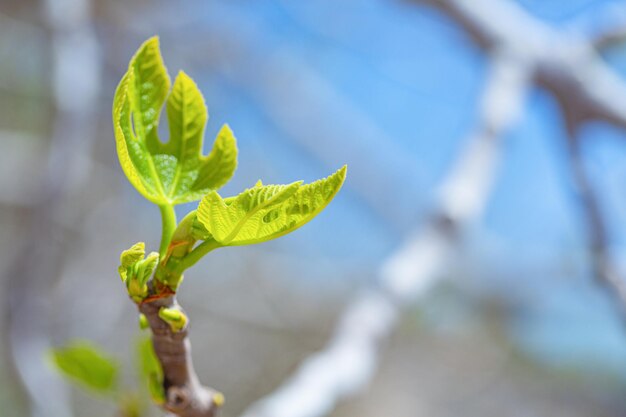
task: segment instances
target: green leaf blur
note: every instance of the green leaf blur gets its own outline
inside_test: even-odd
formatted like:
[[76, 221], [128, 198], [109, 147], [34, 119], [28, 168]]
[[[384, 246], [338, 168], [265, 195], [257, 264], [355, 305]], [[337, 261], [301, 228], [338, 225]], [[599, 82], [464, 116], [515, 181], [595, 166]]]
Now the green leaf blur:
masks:
[[88, 342], [79, 340], [72, 342], [65, 347], [53, 349], [51, 353], [53, 363], [67, 378], [81, 386], [102, 393], [108, 393], [113, 392], [117, 388], [119, 364], [115, 360], [111, 359], [103, 352], [98, 348]]
[[163, 371], [160, 363], [157, 358], [153, 347], [151, 338], [148, 337], [140, 340], [137, 346], [137, 350], [139, 358], [139, 366], [142, 379], [146, 381], [148, 390], [153, 400], [157, 403], [163, 403], [165, 400], [165, 395], [163, 387]]

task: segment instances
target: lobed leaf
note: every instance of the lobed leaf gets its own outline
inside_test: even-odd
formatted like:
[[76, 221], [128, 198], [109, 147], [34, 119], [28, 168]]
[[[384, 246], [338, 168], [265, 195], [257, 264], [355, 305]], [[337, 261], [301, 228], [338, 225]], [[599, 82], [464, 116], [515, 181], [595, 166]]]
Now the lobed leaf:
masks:
[[82, 386], [101, 393], [111, 392], [117, 389], [119, 365], [115, 360], [111, 359], [99, 349], [86, 341], [77, 340], [62, 348], [53, 349], [51, 353], [53, 363], [63, 374], [73, 381]]
[[[120, 82], [116, 91], [113, 106], [113, 120], [118, 156], [124, 172], [133, 186], [149, 200], [159, 205], [170, 204], [174, 205], [200, 199], [203, 195], [222, 186], [232, 177], [237, 165], [237, 150], [234, 135], [228, 126], [224, 125], [218, 134], [212, 150], [208, 156], [202, 156], [202, 150], [205, 128], [208, 117], [203, 97], [193, 80], [183, 72], [179, 73], [170, 92], [170, 81], [160, 53], [158, 38], [154, 37], [145, 42], [132, 58], [127, 71]], [[161, 143], [157, 131], [160, 113], [165, 103], [169, 123], [170, 137], [167, 143]]]
[[345, 179], [346, 166], [328, 177], [306, 185], [299, 181], [288, 185], [263, 185], [260, 181], [254, 186], [235, 197], [224, 199], [216, 192], [209, 193], [201, 201], [197, 210], [197, 218], [211, 236], [223, 246], [232, 246], [258, 243], [270, 240], [291, 232], [308, 222], [323, 210], [334, 197], [341, 187]]

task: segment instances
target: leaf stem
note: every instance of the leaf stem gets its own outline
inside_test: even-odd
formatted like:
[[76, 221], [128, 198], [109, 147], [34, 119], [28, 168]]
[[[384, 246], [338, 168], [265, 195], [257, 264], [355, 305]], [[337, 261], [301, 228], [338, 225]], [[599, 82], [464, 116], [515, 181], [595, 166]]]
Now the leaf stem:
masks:
[[200, 259], [213, 250], [217, 248], [221, 247], [220, 243], [213, 239], [207, 239], [200, 244], [195, 248], [187, 255], [183, 258], [176, 268], [176, 272], [182, 273], [185, 270], [196, 264]]
[[162, 234], [159, 252], [162, 260], [166, 256], [167, 250], [174, 232], [176, 228], [177, 224], [176, 214], [174, 208], [171, 204], [164, 204], [159, 206], [160, 210], [162, 219]]

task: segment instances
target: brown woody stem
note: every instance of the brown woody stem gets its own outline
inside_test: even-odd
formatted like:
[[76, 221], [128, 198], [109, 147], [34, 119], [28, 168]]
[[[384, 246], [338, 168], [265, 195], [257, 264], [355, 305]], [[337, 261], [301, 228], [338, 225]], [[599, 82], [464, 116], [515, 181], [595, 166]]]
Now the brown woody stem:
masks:
[[184, 417], [214, 417], [223, 400], [222, 394], [212, 389], [201, 385], [193, 367], [191, 356], [191, 346], [188, 337], [188, 324], [181, 330], [176, 332], [171, 329], [170, 325], [159, 317], [159, 310], [164, 307], [182, 310], [177, 301], [175, 295], [170, 295], [160, 298], [150, 299], [138, 304], [139, 311], [145, 315], [148, 320], [152, 333], [152, 339], [155, 352], [163, 368], [164, 378], [163, 384], [166, 400], [162, 407], [177, 416]]

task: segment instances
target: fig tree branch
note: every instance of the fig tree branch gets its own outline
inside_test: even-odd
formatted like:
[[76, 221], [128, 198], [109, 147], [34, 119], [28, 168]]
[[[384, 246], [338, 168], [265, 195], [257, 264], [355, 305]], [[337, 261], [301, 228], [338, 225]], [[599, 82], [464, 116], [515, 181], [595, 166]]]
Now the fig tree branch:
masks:
[[149, 299], [137, 305], [139, 310], [148, 320], [152, 334], [154, 350], [162, 366], [164, 377], [163, 385], [165, 392], [165, 402], [161, 407], [177, 416], [182, 417], [214, 417], [223, 400], [221, 394], [210, 388], [203, 386], [199, 381], [193, 366], [191, 355], [191, 346], [188, 336], [188, 323], [179, 331], [175, 331], [163, 320], [158, 316], [161, 308], [175, 309], [182, 312], [182, 308], [178, 305], [175, 294], [151, 300]]

